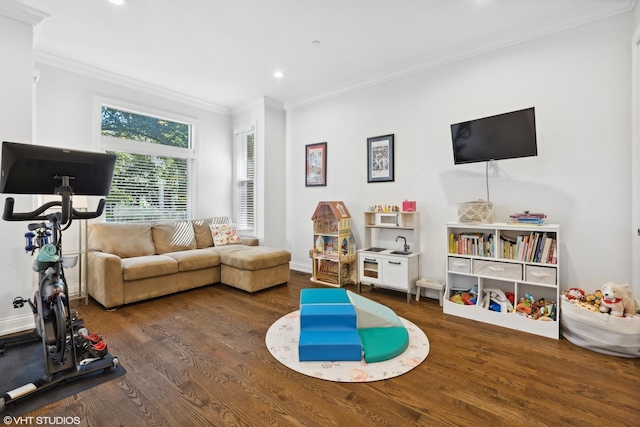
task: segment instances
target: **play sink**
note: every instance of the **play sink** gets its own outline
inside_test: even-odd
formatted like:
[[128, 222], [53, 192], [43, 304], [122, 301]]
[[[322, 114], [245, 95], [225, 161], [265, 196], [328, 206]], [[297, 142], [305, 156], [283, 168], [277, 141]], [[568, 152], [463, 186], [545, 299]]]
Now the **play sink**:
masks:
[[413, 252], [407, 251], [393, 251], [389, 253], [391, 254], [402, 255], [409, 255]]

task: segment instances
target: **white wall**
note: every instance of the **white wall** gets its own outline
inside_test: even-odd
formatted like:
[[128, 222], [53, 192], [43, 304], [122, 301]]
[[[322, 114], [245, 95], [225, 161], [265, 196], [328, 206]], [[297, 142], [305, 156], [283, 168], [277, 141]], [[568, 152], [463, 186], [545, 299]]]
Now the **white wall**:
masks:
[[[32, 131], [31, 120], [32, 111], [31, 107], [33, 67], [32, 44], [32, 25], [0, 14], [0, 57], [2, 61], [0, 68], [0, 129], [0, 141], [6, 141], [30, 143]], [[18, 331], [34, 327], [33, 315], [29, 306], [14, 310], [11, 301], [17, 296], [28, 298], [32, 297], [32, 282], [31, 257], [25, 254], [24, 248], [25, 244], [24, 234], [27, 230], [24, 222], [9, 222], [0, 220], [0, 267], [3, 279], [0, 288], [0, 333]], [[2, 206], [6, 197], [14, 197], [16, 201], [15, 212], [31, 211], [33, 208], [31, 196], [3, 194], [1, 200]]]
[[284, 108], [280, 106], [267, 105], [265, 109], [265, 123], [266, 149], [264, 153], [264, 176], [265, 182], [263, 195], [265, 216], [264, 245], [272, 247], [281, 248], [286, 246], [286, 224], [287, 220], [285, 207], [287, 196], [285, 189], [287, 180], [286, 167], [286, 143], [285, 132], [286, 124]]
[[[311, 217], [318, 200], [343, 200], [353, 216], [359, 245], [363, 242], [363, 211], [371, 204], [400, 204], [403, 199], [416, 200], [421, 216], [422, 277], [445, 278], [446, 221], [456, 221], [457, 203], [485, 197], [485, 164], [453, 165], [449, 124], [533, 106], [536, 112], [539, 156], [531, 158], [498, 161], [490, 173], [490, 199], [494, 204], [497, 221], [505, 221], [510, 213], [526, 210], [547, 212], [548, 222], [561, 224], [561, 283], [563, 289], [576, 285], [591, 291], [608, 281], [629, 282], [631, 276], [629, 227], [631, 206], [630, 199], [630, 61], [631, 13], [492, 52], [287, 112], [288, 162], [287, 208], [288, 216], [288, 244], [292, 251], [292, 268], [310, 272], [309, 249], [313, 246]], [[395, 134], [395, 182], [367, 184], [366, 155], [366, 138], [390, 133]], [[304, 144], [328, 142], [328, 186], [304, 188]]]

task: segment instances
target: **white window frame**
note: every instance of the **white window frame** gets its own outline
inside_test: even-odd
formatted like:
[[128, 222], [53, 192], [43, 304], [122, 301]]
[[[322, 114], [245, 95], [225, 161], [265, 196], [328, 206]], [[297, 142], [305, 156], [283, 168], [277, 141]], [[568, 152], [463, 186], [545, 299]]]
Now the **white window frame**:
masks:
[[238, 146], [242, 139], [248, 135], [253, 133], [254, 147], [254, 166], [253, 189], [253, 228], [238, 228], [238, 232], [244, 236], [253, 237], [257, 237], [257, 224], [258, 190], [257, 192], [258, 184], [257, 179], [258, 175], [257, 170], [258, 165], [257, 150], [258, 145], [256, 140], [258, 139], [256, 121], [234, 127], [233, 154], [233, 196], [234, 216], [236, 219], [236, 223], [238, 223], [239, 213], [239, 196], [238, 189], [239, 185], [238, 172], [238, 157], [239, 153]]
[[[188, 160], [187, 181], [187, 219], [194, 219], [194, 214], [197, 210], [196, 191], [196, 181], [198, 162], [198, 120], [156, 109], [104, 97], [95, 97], [94, 106], [96, 121], [94, 125], [94, 134], [97, 142], [93, 142], [97, 150], [105, 152], [110, 151], [118, 151], [142, 155], [156, 155], [162, 157], [172, 157]], [[110, 108], [144, 116], [148, 116], [173, 122], [185, 124], [191, 126], [189, 148], [175, 147], [138, 141], [134, 142], [101, 134], [102, 126], [102, 107]]]

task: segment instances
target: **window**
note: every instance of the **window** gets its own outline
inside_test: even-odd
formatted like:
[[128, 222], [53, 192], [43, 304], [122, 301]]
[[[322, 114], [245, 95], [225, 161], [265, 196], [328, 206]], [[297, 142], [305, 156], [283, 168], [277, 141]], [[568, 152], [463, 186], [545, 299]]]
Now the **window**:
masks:
[[105, 215], [106, 221], [117, 222], [160, 221], [192, 218], [194, 201], [192, 187], [195, 153], [192, 140], [193, 124], [150, 115], [146, 115], [102, 105], [101, 114], [101, 149], [117, 156], [111, 190], [106, 199]]
[[236, 129], [235, 144], [235, 202], [237, 229], [245, 235], [255, 235], [255, 209], [256, 205], [255, 188], [255, 133], [253, 124], [240, 128]]

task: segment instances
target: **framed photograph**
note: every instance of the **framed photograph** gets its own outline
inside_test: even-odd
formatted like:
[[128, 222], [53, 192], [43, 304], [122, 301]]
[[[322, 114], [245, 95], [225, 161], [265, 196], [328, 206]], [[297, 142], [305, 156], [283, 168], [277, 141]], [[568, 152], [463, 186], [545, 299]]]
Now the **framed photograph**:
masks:
[[327, 145], [326, 141], [321, 143], [311, 144], [306, 145], [306, 179], [305, 184], [307, 187], [314, 186], [326, 186], [327, 151]]
[[394, 181], [394, 134], [390, 134], [371, 138], [367, 138], [367, 159], [368, 183], [375, 182], [385, 182]]

